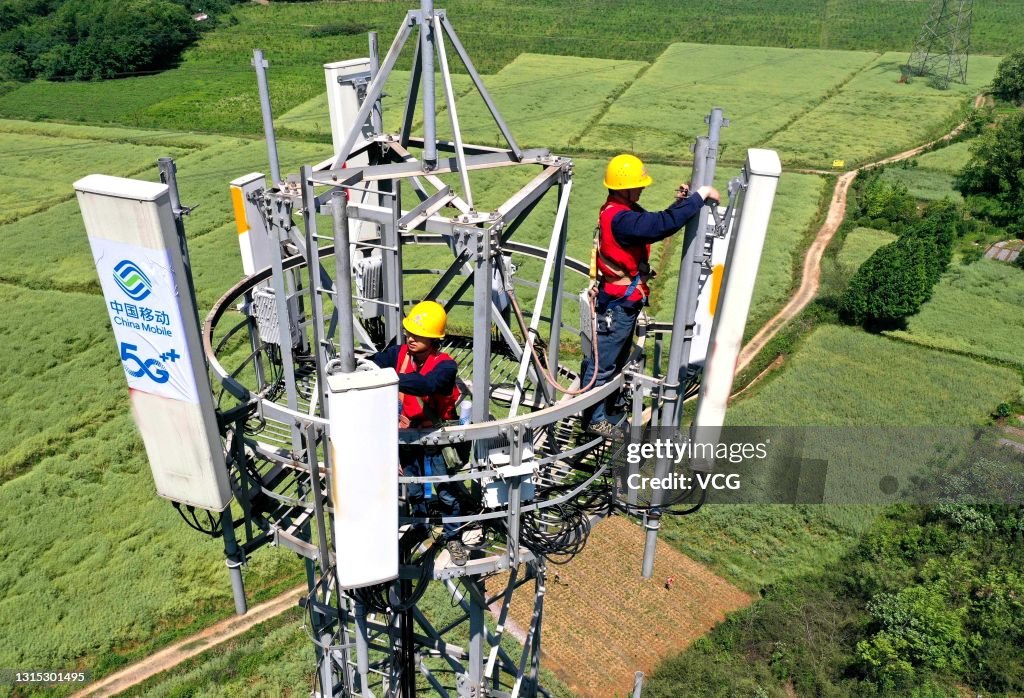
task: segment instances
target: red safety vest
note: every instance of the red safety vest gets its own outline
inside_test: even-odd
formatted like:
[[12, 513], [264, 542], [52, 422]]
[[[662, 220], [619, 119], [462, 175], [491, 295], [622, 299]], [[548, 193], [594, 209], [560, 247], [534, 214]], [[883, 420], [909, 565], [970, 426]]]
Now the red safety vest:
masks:
[[[610, 197], [600, 209], [598, 244], [597, 265], [604, 282], [603, 290], [611, 297], [622, 297], [639, 273], [639, 264], [649, 260], [651, 244], [621, 245], [612, 232], [612, 221], [620, 212], [633, 210], [628, 204]], [[647, 297], [649, 290], [646, 277], [642, 276], [628, 300], [636, 301]]]
[[[461, 394], [457, 386], [453, 386], [452, 390], [449, 394], [437, 393], [424, 397], [420, 397], [399, 393], [403, 413], [415, 427], [432, 427], [436, 421], [455, 419], [455, 406]], [[428, 375], [441, 361], [453, 359], [444, 352], [435, 351], [430, 354], [418, 371], [412, 358], [409, 354], [407, 344], [401, 344], [397, 360], [397, 372], [401, 374], [417, 372], [422, 375]]]

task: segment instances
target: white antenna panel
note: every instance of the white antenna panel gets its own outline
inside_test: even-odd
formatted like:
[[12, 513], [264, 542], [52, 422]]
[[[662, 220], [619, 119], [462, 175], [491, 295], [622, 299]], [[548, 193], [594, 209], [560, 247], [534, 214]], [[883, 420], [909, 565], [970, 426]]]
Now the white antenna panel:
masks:
[[74, 183], [116, 343], [116, 354], [124, 367], [134, 419], [143, 439], [158, 493], [168, 499], [213, 511], [222, 511], [232, 499], [193, 303], [178, 242], [167, 185], [101, 175], [90, 175]]

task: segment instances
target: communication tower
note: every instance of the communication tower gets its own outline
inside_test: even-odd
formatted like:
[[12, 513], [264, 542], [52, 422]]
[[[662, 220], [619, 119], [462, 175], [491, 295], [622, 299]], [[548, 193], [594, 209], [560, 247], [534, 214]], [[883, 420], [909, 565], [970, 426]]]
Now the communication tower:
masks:
[[936, 0], [915, 44], [905, 69], [911, 74], [919, 76], [932, 76], [939, 89], [946, 89], [951, 81], [966, 85], [974, 0]]
[[[241, 565], [264, 544], [288, 548], [305, 560], [309, 594], [302, 602], [317, 654], [317, 696], [411, 696], [421, 691], [469, 697], [547, 695], [538, 678], [547, 566], [578, 553], [597, 521], [618, 511], [645, 518], [648, 540], [642, 574], [651, 577], [660, 516], [696, 511], [705, 495], [644, 501], [623, 483], [642, 466], [623, 462], [622, 445], [582, 433], [578, 418], [583, 409], [620, 392], [627, 403], [629, 427], [681, 427], [683, 399], [699, 397], [693, 428], [713, 440], [723, 420], [780, 169], [775, 152], [751, 149], [741, 173], [730, 181], [728, 209], [705, 208], [685, 229], [674, 320], [670, 325], [642, 317], [626, 369], [606, 385], [583, 392], [577, 369], [559, 358], [563, 331], [577, 333], [586, 353], [598, 322], [589, 299], [590, 265], [565, 256], [574, 163], [543, 148], [521, 148], [503, 119], [444, 10], [426, 0], [408, 13], [382, 61], [371, 33], [369, 57], [324, 65], [334, 149], [323, 161], [282, 178], [278, 163], [264, 57], [254, 52], [272, 179], [254, 172], [230, 182], [245, 277], [217, 301], [198, 333], [173, 168], [165, 166], [164, 186], [95, 175], [75, 183], [102, 280], [112, 317], [124, 293], [153, 295], [174, 306], [174, 329], [150, 343], [151, 326], [113, 323], [159, 494], [172, 500], [193, 527], [223, 539], [238, 612], [246, 611]], [[459, 389], [472, 403], [467, 422], [398, 431], [396, 374], [365, 362], [366, 355], [400, 340], [403, 311], [421, 299], [438, 300], [457, 318], [443, 345], [459, 364]], [[449, 62], [450, 53], [460, 61], [506, 144], [496, 147], [464, 143]], [[456, 482], [465, 494], [464, 515], [418, 519], [408, 512], [402, 487]], [[381, 96], [406, 44], [411, 44], [412, 68], [397, 134], [383, 129]], [[456, 523], [473, 554], [464, 566], [453, 565], [440, 542], [407, 540], [409, 525]], [[713, 182], [723, 113], [715, 108], [708, 117], [709, 135], [696, 139], [691, 187]], [[526, 174], [497, 208], [479, 210], [475, 177], [495, 168]], [[457, 465], [422, 478], [397, 474], [399, 447], [444, 451]], [[517, 657], [502, 647], [514, 591], [532, 585], [533, 612]], [[443, 585], [461, 612], [455, 620], [439, 626], [417, 605], [430, 584]], [[523, 226], [550, 230], [546, 247], [516, 239]], [[658, 478], [674, 467], [665, 459], [647, 465]], [[446, 114], [450, 139], [438, 138], [439, 114]], [[181, 353], [189, 359], [188, 371], [172, 372]], [[578, 313], [578, 330], [565, 320]], [[709, 471], [712, 462], [688, 464]]]

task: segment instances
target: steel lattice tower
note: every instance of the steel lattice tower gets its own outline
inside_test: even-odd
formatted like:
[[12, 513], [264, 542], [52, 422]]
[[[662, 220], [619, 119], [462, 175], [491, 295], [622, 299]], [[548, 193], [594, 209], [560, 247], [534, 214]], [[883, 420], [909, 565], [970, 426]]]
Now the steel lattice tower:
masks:
[[946, 89], [951, 80], [965, 85], [970, 47], [970, 37], [974, 0], [935, 0], [930, 15], [926, 21], [906, 66], [908, 73], [919, 76], [932, 76], [940, 89]]

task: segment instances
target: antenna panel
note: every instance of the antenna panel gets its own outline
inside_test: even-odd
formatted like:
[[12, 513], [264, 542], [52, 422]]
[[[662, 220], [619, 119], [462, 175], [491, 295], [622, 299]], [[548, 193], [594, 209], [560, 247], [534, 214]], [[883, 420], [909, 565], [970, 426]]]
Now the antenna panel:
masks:
[[222, 511], [232, 500], [196, 319], [196, 310], [188, 287], [167, 185], [101, 175], [90, 175], [74, 183], [114, 335], [117, 355], [125, 371], [134, 419], [143, 439], [158, 493], [168, 499], [209, 510]]

